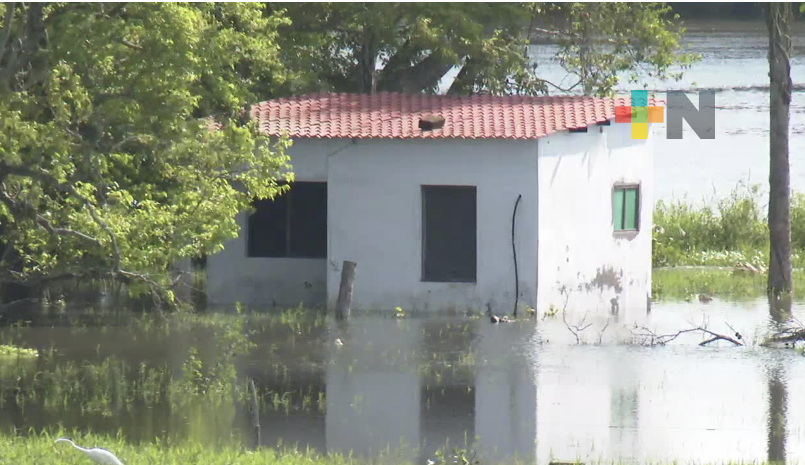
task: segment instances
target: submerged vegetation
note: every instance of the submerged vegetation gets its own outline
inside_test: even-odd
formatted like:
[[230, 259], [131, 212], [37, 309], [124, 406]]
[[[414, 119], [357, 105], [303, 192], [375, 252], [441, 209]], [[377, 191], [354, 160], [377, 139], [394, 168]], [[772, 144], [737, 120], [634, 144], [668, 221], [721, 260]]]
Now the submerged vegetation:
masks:
[[[735, 300], [751, 299], [766, 296], [766, 275], [738, 268], [712, 266], [714, 267], [682, 267], [653, 269], [652, 278], [652, 298], [658, 300], [684, 300], [689, 301], [697, 299], [701, 296], [717, 296], [722, 299]], [[793, 277], [795, 289], [805, 289], [805, 270], [794, 270]]]
[[[52, 424], [51, 418], [70, 419], [66, 426], [95, 425], [104, 428], [113, 419], [123, 425], [121, 432], [129, 439], [176, 441], [193, 439], [229, 445], [243, 441], [253, 433], [244, 415], [250, 415], [255, 404], [259, 416], [320, 415], [327, 411], [327, 398], [324, 383], [329, 365], [337, 363], [349, 373], [363, 369], [377, 346], [372, 344], [355, 345], [348, 332], [340, 335], [354, 348], [333, 351], [334, 328], [327, 327], [326, 313], [297, 308], [277, 313], [256, 313], [236, 305], [235, 312], [200, 314], [180, 313], [131, 316], [116, 322], [113, 315], [97, 314], [67, 328], [69, 345], [42, 349], [39, 358], [0, 357], [0, 429], [0, 433], [18, 428], [1, 419], [21, 415], [37, 431]], [[442, 323], [421, 329], [410, 325], [409, 320], [398, 317], [388, 322], [397, 332], [423, 331], [423, 337], [442, 343], [457, 341], [464, 348], [457, 353], [407, 349], [402, 347], [385, 348], [378, 355], [384, 363], [418, 369], [425, 384], [423, 396], [429, 408], [432, 399], [444, 394], [442, 387], [448, 379], [470, 383], [476, 361], [471, 345], [473, 321]], [[30, 331], [55, 331], [51, 328], [17, 325], [0, 331], [0, 343], [27, 340]], [[140, 348], [136, 355], [123, 350], [128, 344]], [[256, 400], [252, 405], [250, 384], [254, 380]], [[161, 418], [170, 426], [153, 422], [153, 418]], [[111, 322], [126, 329], [120, 334]], [[112, 338], [98, 337], [113, 332]]]

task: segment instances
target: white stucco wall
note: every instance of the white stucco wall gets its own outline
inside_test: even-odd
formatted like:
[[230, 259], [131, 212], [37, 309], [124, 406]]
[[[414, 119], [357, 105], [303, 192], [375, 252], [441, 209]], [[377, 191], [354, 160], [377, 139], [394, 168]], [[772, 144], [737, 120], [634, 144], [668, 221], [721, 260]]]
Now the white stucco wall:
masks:
[[[516, 240], [518, 256], [520, 304], [534, 305], [536, 299], [537, 179], [536, 141], [470, 140], [371, 140], [358, 142], [340, 141], [331, 143], [328, 159], [328, 247], [327, 286], [328, 304], [333, 306], [337, 297], [343, 260], [358, 262], [353, 298], [353, 309], [392, 310], [398, 305], [409, 311], [452, 311], [485, 310], [488, 303], [494, 312], [512, 312], [515, 282], [511, 242], [511, 221], [513, 208], [518, 194], [523, 196], [518, 208]], [[421, 188], [423, 184], [476, 185], [477, 205], [477, 283], [439, 283], [422, 281], [422, 211]]]
[[[588, 311], [591, 318], [605, 318], [612, 313], [623, 315], [627, 312], [646, 310], [651, 287], [651, 233], [653, 202], [653, 169], [651, 153], [651, 140], [631, 140], [630, 125], [612, 123], [612, 126], [590, 127], [587, 133], [561, 133], [539, 140], [539, 212], [538, 309], [547, 309], [551, 303], [562, 308], [568, 294], [560, 292], [563, 285], [570, 289], [567, 305], [568, 314], [573, 313], [576, 322]], [[612, 219], [612, 189], [615, 182], [640, 183], [639, 233], [631, 239], [614, 237]]]
[[[252, 305], [275, 305], [281, 307], [295, 306], [301, 303], [310, 306], [323, 305], [326, 299], [326, 259], [296, 258], [263, 258], [247, 257], [247, 213], [238, 214], [238, 222], [241, 228], [240, 236], [226, 243], [223, 251], [209, 256], [207, 260], [207, 287], [208, 299], [211, 304], [229, 304], [237, 302]], [[313, 150], [296, 150], [291, 148], [294, 179], [301, 181], [314, 181], [323, 182], [327, 180], [326, 158], [322, 152]]]
[[[645, 310], [651, 281], [652, 164], [649, 141], [631, 139], [629, 124], [589, 128], [589, 133], [561, 133], [536, 141], [476, 140], [296, 140], [290, 152], [296, 180], [328, 182], [328, 259], [272, 258], [246, 258], [245, 228], [240, 237], [227, 243], [224, 251], [208, 258], [208, 291], [211, 303], [275, 304], [280, 306], [305, 305], [334, 305], [338, 292], [341, 264], [345, 259], [359, 263], [352, 307], [359, 310], [392, 310], [398, 305], [409, 311], [485, 311], [487, 304], [497, 313], [511, 312], [514, 302], [514, 267], [511, 248], [511, 215], [518, 193], [523, 196], [518, 208], [516, 234], [521, 310], [526, 304], [545, 311], [551, 303], [560, 307], [566, 302], [560, 286], [571, 288], [567, 310], [591, 311], [604, 319], [614, 310], [621, 314], [628, 309]], [[422, 210], [421, 189], [422, 184], [475, 185], [477, 190], [477, 283], [435, 283], [422, 281]], [[616, 181], [640, 183], [640, 232], [632, 239], [613, 238], [611, 188]], [[246, 214], [239, 216], [241, 227], [246, 227]]]

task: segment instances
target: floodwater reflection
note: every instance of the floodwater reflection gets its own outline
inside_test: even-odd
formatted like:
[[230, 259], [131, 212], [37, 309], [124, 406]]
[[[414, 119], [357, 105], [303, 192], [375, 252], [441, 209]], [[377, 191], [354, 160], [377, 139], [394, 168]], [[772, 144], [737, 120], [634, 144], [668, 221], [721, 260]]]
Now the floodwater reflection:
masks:
[[[769, 323], [769, 304], [763, 299], [746, 303], [656, 303], [642, 324], [662, 333], [681, 329], [704, 318], [714, 330], [727, 322], [744, 333], [747, 347], [699, 347], [696, 334], [682, 337], [663, 347], [595, 343], [599, 335], [591, 333], [587, 344], [577, 344], [559, 318], [492, 324], [487, 318], [354, 316], [345, 324], [322, 318], [267, 324], [257, 316], [248, 316], [242, 332], [256, 345], [248, 355], [234, 355], [234, 369], [239, 380], [254, 379], [261, 396], [260, 420], [263, 446], [289, 445], [368, 458], [386, 454], [423, 464], [445, 443], [472, 450], [483, 463], [500, 463], [516, 457], [527, 462], [572, 461], [672, 462], [783, 461], [790, 463], [805, 460], [805, 391], [795, 388], [805, 383], [805, 356], [791, 349], [766, 349], [757, 345]], [[247, 402], [230, 399], [213, 404], [203, 402], [180, 408], [169, 400], [171, 387], [156, 389], [162, 400], [144, 395], [146, 367], [167, 366], [164, 377], [181, 380], [191, 348], [197, 348], [201, 359], [216, 361], [226, 346], [208, 324], [185, 325], [163, 333], [138, 324], [116, 326], [66, 326], [67, 315], [36, 323], [30, 328], [0, 328], [0, 342], [9, 340], [44, 351], [53, 346], [56, 356], [34, 362], [40, 380], [9, 381], [17, 368], [0, 361], [0, 432], [50, 427], [56, 424], [116, 434], [118, 429], [134, 441], [193, 438], [210, 442], [236, 439], [250, 445], [251, 425]], [[68, 379], [70, 370], [92, 374], [80, 395], [88, 399], [49, 400], [46, 387], [20, 405], [17, 394], [58, 373]], [[611, 334], [628, 333], [628, 325], [612, 320]], [[788, 313], [802, 318], [804, 306], [796, 304]]]

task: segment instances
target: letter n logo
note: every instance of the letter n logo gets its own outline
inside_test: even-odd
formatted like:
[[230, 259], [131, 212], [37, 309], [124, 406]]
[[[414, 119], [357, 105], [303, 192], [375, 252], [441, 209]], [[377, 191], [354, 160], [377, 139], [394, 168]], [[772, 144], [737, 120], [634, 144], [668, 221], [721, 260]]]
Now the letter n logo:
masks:
[[667, 139], [683, 139], [683, 118], [700, 139], [715, 139], [715, 91], [699, 91], [698, 111], [683, 91], [667, 91], [667, 115], [666, 135]]

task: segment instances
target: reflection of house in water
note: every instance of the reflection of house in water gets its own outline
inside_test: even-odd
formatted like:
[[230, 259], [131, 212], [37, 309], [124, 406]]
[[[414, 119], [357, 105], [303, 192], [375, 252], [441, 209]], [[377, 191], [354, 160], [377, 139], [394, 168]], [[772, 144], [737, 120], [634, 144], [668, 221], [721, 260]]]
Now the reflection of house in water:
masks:
[[[354, 320], [343, 333], [339, 333], [345, 345], [333, 351], [327, 366], [326, 382], [327, 388], [326, 442], [328, 452], [353, 453], [358, 456], [372, 456], [387, 448], [393, 451], [401, 446], [408, 448], [418, 446], [420, 434], [420, 376], [417, 362], [412, 356], [419, 346], [420, 331], [418, 321], [399, 322], [406, 327], [403, 331], [396, 328], [395, 321], [383, 319], [363, 320]], [[403, 456], [410, 459], [412, 452], [405, 449]]]
[[[351, 321], [341, 340], [346, 344], [334, 352], [327, 370], [327, 390], [326, 443], [328, 452], [353, 453], [358, 456], [372, 456], [382, 449], [399, 452], [404, 458], [425, 460], [446, 443], [461, 448], [478, 438], [478, 448], [483, 458], [514, 456], [531, 459], [535, 453], [536, 395], [532, 369], [524, 363], [522, 355], [513, 353], [519, 348], [524, 352], [536, 329], [531, 325], [491, 325], [485, 321], [469, 322], [472, 332], [455, 337], [467, 349], [474, 334], [480, 337], [473, 345], [476, 369], [461, 371], [461, 350], [449, 341], [445, 344], [453, 349], [438, 347], [449, 336], [444, 322], [423, 320], [396, 321], [384, 319]], [[426, 360], [436, 354], [436, 360]]]
[[[541, 344], [535, 323], [491, 324], [488, 320], [355, 318], [316, 337], [327, 340], [324, 377], [306, 381], [323, 385], [326, 390], [326, 414], [293, 412], [289, 415], [266, 414], [263, 419], [264, 445], [273, 446], [281, 436], [286, 444], [309, 445], [320, 452], [341, 453], [367, 458], [385, 452], [423, 464], [445, 443], [462, 448], [467, 440], [485, 465], [510, 461], [515, 456], [524, 461], [546, 464], [553, 458], [562, 461], [614, 461], [629, 462], [758, 460], [782, 456], [780, 445], [785, 444], [789, 461], [801, 455], [797, 442], [774, 436], [767, 448], [768, 428], [785, 423], [787, 431], [803, 431], [802, 402], [798, 391], [779, 394], [782, 380], [769, 381], [762, 366], [767, 362], [736, 351], [708, 351], [704, 358], [700, 348], [683, 346], [658, 349], [629, 346]], [[791, 379], [805, 379], [805, 364], [798, 365], [787, 372]], [[787, 402], [787, 420], [767, 423], [770, 413], [777, 421]], [[342, 348], [332, 344], [336, 337], [344, 341]]]

